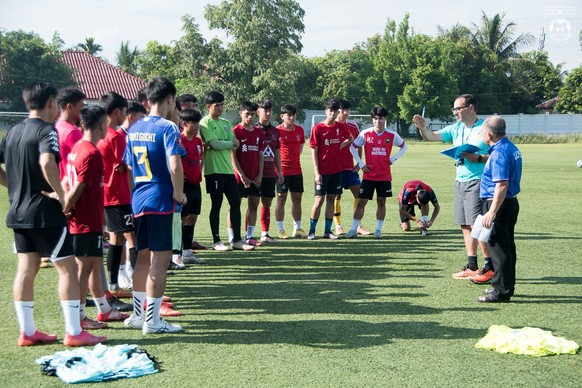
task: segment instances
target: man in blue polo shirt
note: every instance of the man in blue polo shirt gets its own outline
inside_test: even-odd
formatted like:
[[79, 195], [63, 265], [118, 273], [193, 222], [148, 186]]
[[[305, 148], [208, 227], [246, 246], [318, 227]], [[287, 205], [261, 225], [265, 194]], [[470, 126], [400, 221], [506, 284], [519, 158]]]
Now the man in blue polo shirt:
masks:
[[421, 135], [427, 141], [439, 141], [451, 143], [454, 147], [469, 143], [481, 149], [475, 154], [463, 153], [461, 158], [455, 162], [456, 170], [456, 176], [454, 194], [454, 222], [461, 226], [469, 263], [459, 272], [452, 274], [453, 278], [458, 279], [472, 278], [477, 283], [487, 283], [493, 275], [493, 267], [491, 263], [488, 247], [486, 243], [479, 243], [484, 256], [484, 267], [479, 271], [477, 261], [477, 241], [470, 236], [472, 226], [476, 218], [481, 212], [481, 202], [479, 196], [480, 179], [487, 159], [487, 147], [481, 135], [481, 127], [484, 121], [477, 117], [476, 108], [477, 100], [472, 94], [462, 94], [454, 102], [452, 111], [458, 122], [434, 132], [427, 128], [425, 119], [419, 115], [414, 115], [413, 120]]
[[504, 119], [499, 116], [493, 116], [486, 119], [482, 126], [482, 134], [485, 141], [489, 146], [489, 157], [482, 175], [480, 190], [480, 196], [483, 202], [483, 227], [493, 227], [489, 242], [491, 254], [495, 272], [491, 282], [492, 288], [486, 291], [486, 295], [478, 298], [478, 302], [508, 302], [514, 293], [516, 260], [516, 248], [514, 238], [514, 230], [519, 211], [519, 204], [516, 197], [520, 190], [520, 183], [522, 171], [522, 156], [519, 150], [506, 136], [506, 125]]

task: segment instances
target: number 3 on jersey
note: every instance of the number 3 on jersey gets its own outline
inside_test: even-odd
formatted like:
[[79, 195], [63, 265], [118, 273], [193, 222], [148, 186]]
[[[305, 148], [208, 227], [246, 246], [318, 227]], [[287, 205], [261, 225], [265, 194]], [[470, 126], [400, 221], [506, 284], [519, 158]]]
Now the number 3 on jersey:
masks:
[[134, 171], [135, 177], [135, 182], [149, 182], [153, 176], [151, 170], [149, 161], [147, 157], [147, 147], [143, 146], [133, 146], [133, 152], [137, 159], [137, 171]]

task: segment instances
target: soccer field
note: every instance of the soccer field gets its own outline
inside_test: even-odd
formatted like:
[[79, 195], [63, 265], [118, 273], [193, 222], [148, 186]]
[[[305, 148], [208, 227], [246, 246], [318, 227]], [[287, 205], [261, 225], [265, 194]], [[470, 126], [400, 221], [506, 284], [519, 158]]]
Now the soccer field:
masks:
[[[460, 231], [452, 222], [453, 160], [438, 153], [448, 146], [440, 144], [410, 143], [408, 152], [393, 166], [393, 190], [396, 196], [405, 181], [420, 178], [435, 190], [442, 210], [429, 236], [399, 231], [396, 198], [389, 199], [383, 239], [361, 238], [354, 240], [288, 240], [250, 252], [199, 252], [209, 264], [191, 267], [168, 278], [168, 293], [184, 316], [167, 320], [181, 324], [185, 330], [175, 335], [146, 336], [117, 322], [98, 333], [109, 336], [108, 344], [136, 343], [158, 359], [162, 372], [150, 376], [114, 382], [107, 386], [397, 386], [578, 387], [582, 378], [580, 354], [539, 358], [495, 353], [473, 347], [491, 325], [540, 327], [582, 345], [582, 215], [582, 169], [576, 167], [576, 161], [582, 158], [582, 144], [520, 145], [524, 166], [516, 239], [518, 255], [516, 293], [510, 304], [478, 304], [475, 299], [487, 288], [451, 278], [467, 261]], [[42, 376], [34, 359], [66, 348], [61, 344], [23, 348], [16, 347], [18, 331], [12, 305], [11, 286], [17, 260], [12, 251], [12, 232], [4, 227], [0, 228], [0, 255], [4, 267], [0, 275], [0, 311], [4, 328], [0, 333], [0, 387], [60, 385], [58, 378]], [[40, 270], [36, 286], [35, 320], [40, 330], [64, 335], [56, 288], [56, 272], [53, 268]], [[303, 228], [308, 228], [313, 191], [310, 152], [306, 146], [303, 157], [306, 190], [303, 202]], [[196, 228], [196, 238], [207, 245], [211, 242], [208, 220], [210, 200], [204, 195], [202, 212]], [[352, 196], [346, 191], [343, 197], [343, 226], [351, 225]], [[371, 230], [375, 225], [375, 202], [369, 202], [362, 224]], [[0, 190], [0, 213], [4, 221], [8, 204], [6, 190]], [[289, 202], [286, 215], [286, 231], [292, 231]], [[323, 234], [323, 217], [319, 222], [317, 236]], [[271, 234], [276, 235], [273, 206]], [[225, 222], [221, 234], [226, 238]]]

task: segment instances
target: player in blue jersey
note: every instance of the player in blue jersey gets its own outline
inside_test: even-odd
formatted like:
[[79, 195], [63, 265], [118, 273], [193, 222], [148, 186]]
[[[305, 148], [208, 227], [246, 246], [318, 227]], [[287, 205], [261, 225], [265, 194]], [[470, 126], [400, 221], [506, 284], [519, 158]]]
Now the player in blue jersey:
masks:
[[[180, 136], [176, 124], [165, 119], [169, 111], [175, 108], [176, 88], [168, 78], [156, 77], [148, 84], [146, 93], [151, 109], [148, 116], [133, 125], [128, 133], [126, 150], [124, 156], [124, 161], [132, 172], [134, 186], [132, 200], [132, 208], [135, 218], [136, 243], [138, 251], [138, 258], [134, 272], [134, 314], [126, 320], [127, 327], [142, 328], [143, 334], [151, 334], [181, 331], [181, 326], [168, 323], [159, 316], [166, 284], [166, 271], [172, 256], [172, 218], [177, 204], [183, 205], [187, 202], [183, 190], [183, 170], [181, 161]], [[143, 309], [143, 299], [147, 300], [145, 315]]]

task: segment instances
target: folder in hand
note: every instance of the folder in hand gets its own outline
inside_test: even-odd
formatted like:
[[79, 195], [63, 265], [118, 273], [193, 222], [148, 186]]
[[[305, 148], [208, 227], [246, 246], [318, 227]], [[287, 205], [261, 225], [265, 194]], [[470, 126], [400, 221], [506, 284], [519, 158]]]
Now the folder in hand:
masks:
[[461, 158], [461, 153], [465, 152], [472, 153], [477, 153], [481, 149], [471, 144], [466, 143], [460, 146], [454, 147], [441, 151], [441, 154], [452, 158], [456, 160], [460, 158]]

